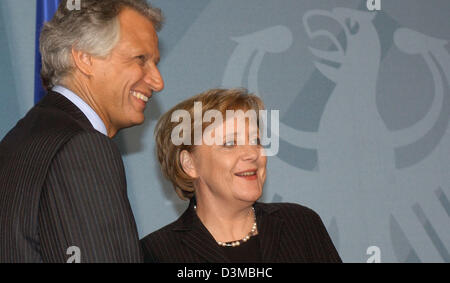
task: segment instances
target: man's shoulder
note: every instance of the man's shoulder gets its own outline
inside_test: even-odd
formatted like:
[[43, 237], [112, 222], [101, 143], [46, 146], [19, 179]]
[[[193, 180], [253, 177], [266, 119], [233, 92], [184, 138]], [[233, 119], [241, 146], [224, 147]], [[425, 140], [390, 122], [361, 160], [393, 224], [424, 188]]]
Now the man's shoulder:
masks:
[[42, 161], [42, 158], [46, 159], [51, 158], [64, 146], [76, 145], [78, 141], [90, 141], [91, 144], [112, 145], [110, 139], [94, 129], [87, 127], [81, 123], [71, 115], [56, 107], [43, 107], [37, 104], [17, 124], [4, 138], [0, 143], [0, 157], [6, 161], [25, 158], [31, 162], [36, 159]]
[[38, 142], [43, 139], [50, 139], [62, 136], [71, 136], [80, 132], [95, 132], [95, 130], [85, 126], [79, 119], [54, 105], [42, 104], [41, 103], [32, 108], [28, 112], [9, 132], [4, 138], [2, 142], [13, 142], [14, 145], [20, 145], [26, 143]]
[[57, 107], [51, 107], [47, 106], [35, 105], [22, 120], [23, 123], [29, 123], [34, 124], [36, 130], [41, 130], [35, 132], [40, 132], [43, 134], [51, 134], [55, 131], [64, 131], [68, 132], [70, 131], [77, 132], [87, 130], [80, 121], [66, 111], [62, 110]]
[[[89, 131], [82, 130], [72, 134], [65, 143], [61, 145], [57, 155], [65, 154], [79, 160], [89, 160], [94, 158], [98, 161], [101, 160], [105, 162], [114, 160], [119, 161], [122, 165], [122, 159], [120, 151], [118, 147], [110, 138], [95, 130]], [[77, 156], [73, 156], [74, 152]]]

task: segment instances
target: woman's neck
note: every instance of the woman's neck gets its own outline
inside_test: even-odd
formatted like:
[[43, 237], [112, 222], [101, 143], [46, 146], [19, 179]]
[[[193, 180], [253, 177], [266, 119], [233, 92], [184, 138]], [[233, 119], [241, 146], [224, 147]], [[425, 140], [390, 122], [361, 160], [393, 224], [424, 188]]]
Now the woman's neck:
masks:
[[204, 201], [200, 198], [197, 197], [197, 202], [196, 211], [199, 218], [203, 224], [217, 241], [222, 242], [228, 242], [241, 240], [249, 234], [255, 222], [255, 215], [251, 203], [245, 204], [247, 203], [236, 205], [231, 205], [221, 202]]

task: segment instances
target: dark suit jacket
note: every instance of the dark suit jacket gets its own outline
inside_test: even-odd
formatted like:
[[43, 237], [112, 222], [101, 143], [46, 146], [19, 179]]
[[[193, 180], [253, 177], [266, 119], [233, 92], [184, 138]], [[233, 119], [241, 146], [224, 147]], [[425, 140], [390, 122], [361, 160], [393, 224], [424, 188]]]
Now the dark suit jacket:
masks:
[[95, 130], [81, 111], [61, 94], [50, 92], [42, 101], [29, 111], [25, 117], [7, 134], [0, 144], [0, 262], [66, 262], [73, 254], [67, 254], [68, 248], [74, 246], [79, 248], [81, 262], [140, 262], [142, 258], [135, 221], [128, 201], [124, 168], [120, 153], [114, 143], [107, 137]]
[[[319, 216], [312, 210], [297, 204], [281, 203], [272, 204], [256, 203], [255, 208], [263, 262], [342, 262]], [[191, 201], [189, 207], [179, 219], [157, 231], [150, 234], [141, 240], [144, 253], [145, 262], [207, 263], [212, 262], [228, 263], [228, 260], [212, 236], [198, 218]]]

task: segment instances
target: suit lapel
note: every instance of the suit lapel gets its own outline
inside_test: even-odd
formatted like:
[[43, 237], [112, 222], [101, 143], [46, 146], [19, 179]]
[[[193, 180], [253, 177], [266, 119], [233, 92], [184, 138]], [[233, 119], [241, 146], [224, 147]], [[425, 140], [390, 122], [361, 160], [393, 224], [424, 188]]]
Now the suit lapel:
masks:
[[194, 200], [190, 203], [189, 207], [181, 217], [178, 224], [173, 230], [178, 232], [182, 232], [182, 243], [189, 249], [203, 260], [210, 262], [219, 262], [224, 263], [229, 262], [223, 253], [220, 247], [206, 228], [201, 222], [196, 213], [194, 207]]
[[193, 229], [193, 230], [186, 232], [183, 237], [182, 242], [190, 249], [200, 257], [208, 262], [215, 262], [224, 263], [229, 262], [222, 252], [219, 246], [214, 239], [210, 236], [208, 231], [205, 231], [209, 234], [207, 234], [203, 231]]
[[[191, 200], [189, 207], [181, 217], [173, 230], [178, 232], [182, 232], [182, 243], [189, 249], [203, 260], [210, 262], [220, 262], [225, 263], [230, 262], [217, 244], [213, 237], [202, 223], [196, 214], [194, 208], [195, 200]], [[257, 223], [261, 249], [261, 253], [263, 262], [276, 262], [278, 255], [280, 246], [281, 232], [284, 224], [282, 220], [273, 213], [279, 209], [273, 206], [269, 206], [256, 202], [255, 207], [257, 218]]]
[[257, 203], [255, 207], [257, 215], [257, 221], [258, 231], [260, 238], [260, 242], [262, 258], [263, 262], [275, 262], [279, 251], [280, 243], [281, 231], [284, 224], [282, 219], [273, 214], [278, 209], [274, 207], [269, 207], [262, 204]]

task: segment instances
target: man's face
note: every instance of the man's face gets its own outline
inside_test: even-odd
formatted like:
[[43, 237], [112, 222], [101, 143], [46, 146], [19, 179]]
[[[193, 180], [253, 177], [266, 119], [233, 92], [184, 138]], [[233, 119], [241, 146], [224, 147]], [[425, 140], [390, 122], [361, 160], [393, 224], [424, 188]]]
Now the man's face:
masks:
[[120, 39], [118, 43], [106, 58], [93, 57], [93, 70], [90, 83], [94, 107], [96, 111], [104, 122], [110, 137], [115, 135], [118, 130], [144, 123], [144, 111], [153, 91], [161, 91], [164, 87], [164, 82], [157, 67], [160, 57], [158, 46], [158, 38], [152, 23], [146, 18], [134, 10], [125, 9], [119, 14], [120, 30]]

